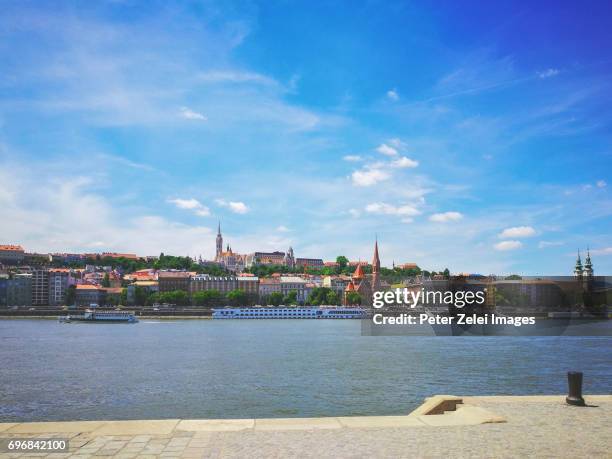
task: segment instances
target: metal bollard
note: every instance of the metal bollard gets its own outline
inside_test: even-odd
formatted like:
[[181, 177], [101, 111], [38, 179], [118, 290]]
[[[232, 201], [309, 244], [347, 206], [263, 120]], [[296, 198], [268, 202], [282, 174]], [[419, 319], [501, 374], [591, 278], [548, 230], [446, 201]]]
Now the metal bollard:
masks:
[[585, 402], [582, 396], [582, 389], [583, 373], [571, 371], [567, 373], [568, 379], [569, 393], [566, 399], [567, 404], [578, 406], [585, 406]]

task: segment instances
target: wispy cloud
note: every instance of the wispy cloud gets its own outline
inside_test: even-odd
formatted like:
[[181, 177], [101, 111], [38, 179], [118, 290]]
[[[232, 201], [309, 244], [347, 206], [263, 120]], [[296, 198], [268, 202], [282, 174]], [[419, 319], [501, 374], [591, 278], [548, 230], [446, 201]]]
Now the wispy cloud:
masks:
[[389, 156], [396, 156], [398, 153], [397, 149], [388, 145], [385, 142], [378, 147], [376, 149], [377, 152], [384, 155]]
[[530, 226], [519, 226], [517, 227], [511, 227], [505, 229], [497, 236], [502, 239], [517, 238], [522, 238], [531, 237], [537, 234], [534, 228]]
[[494, 245], [494, 249], [498, 251], [508, 251], [520, 249], [522, 247], [522, 243], [520, 241], [514, 240], [509, 240], [507, 241], [502, 241]]
[[189, 120], [193, 120], [206, 121], [209, 119], [206, 116], [187, 107], [181, 107], [180, 112], [181, 117]]
[[391, 166], [397, 168], [414, 168], [418, 166], [419, 165], [418, 161], [413, 160], [406, 157], [401, 157], [391, 162]]
[[209, 208], [205, 206], [196, 199], [194, 198], [185, 199], [177, 198], [172, 199], [168, 199], [168, 202], [174, 204], [177, 208], [187, 210], [193, 211], [196, 215], [201, 216], [209, 216], [210, 212]]
[[537, 72], [538, 77], [542, 79], [553, 77], [559, 74], [559, 70], [554, 68], [548, 68], [548, 69], [541, 71]]
[[399, 100], [399, 95], [396, 89], [395, 88], [390, 90], [386, 93], [388, 99], [395, 101]]
[[133, 161], [127, 158], [121, 156], [106, 154], [97, 155], [102, 159], [115, 162], [118, 164], [126, 166], [131, 168], [136, 169], [147, 171], [154, 171], [155, 169], [150, 164], [139, 162]]
[[363, 160], [363, 158], [361, 156], [357, 155], [347, 155], [343, 156], [343, 158], [344, 161], [353, 162], [358, 162]]
[[387, 172], [381, 169], [377, 168], [370, 168], [366, 167], [366, 168], [359, 170], [353, 172], [351, 176], [353, 184], [356, 186], [365, 187], [371, 186], [383, 181], [385, 181], [391, 178], [391, 175]]
[[216, 199], [215, 202], [219, 205], [227, 208], [234, 213], [239, 214], [246, 214], [250, 210], [246, 204], [240, 201], [227, 201], [224, 199]]
[[278, 86], [278, 82], [272, 78], [266, 76], [255, 72], [243, 71], [229, 69], [227, 70], [212, 70], [204, 72], [200, 72], [197, 76], [197, 81], [205, 83], [254, 83], [272, 86]]
[[407, 205], [400, 205], [398, 206], [382, 202], [377, 202], [366, 205], [365, 210], [366, 212], [376, 214], [409, 217], [420, 215], [421, 212], [413, 206]]
[[463, 219], [463, 215], [459, 212], [453, 211], [447, 211], [449, 212], [438, 213], [434, 214], [429, 217], [429, 220], [433, 222], [442, 223], [455, 222]]

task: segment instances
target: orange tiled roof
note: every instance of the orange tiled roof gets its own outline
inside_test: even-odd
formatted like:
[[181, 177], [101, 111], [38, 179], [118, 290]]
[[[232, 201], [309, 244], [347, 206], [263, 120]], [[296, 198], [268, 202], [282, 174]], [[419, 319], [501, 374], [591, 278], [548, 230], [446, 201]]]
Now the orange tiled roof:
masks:
[[260, 284], [276, 284], [280, 283], [280, 279], [278, 278], [263, 278], [261, 279], [260, 280]]
[[0, 245], [0, 250], [9, 251], [24, 251], [23, 247], [19, 245]]
[[160, 271], [158, 275], [159, 278], [187, 278], [194, 274], [189, 272], [179, 271]]
[[76, 287], [76, 289], [81, 290], [98, 290], [100, 287], [96, 285], [86, 284], [77, 284]]
[[361, 279], [365, 276], [364, 275], [363, 269], [361, 264], [359, 264], [356, 269], [352, 277], [356, 279]]

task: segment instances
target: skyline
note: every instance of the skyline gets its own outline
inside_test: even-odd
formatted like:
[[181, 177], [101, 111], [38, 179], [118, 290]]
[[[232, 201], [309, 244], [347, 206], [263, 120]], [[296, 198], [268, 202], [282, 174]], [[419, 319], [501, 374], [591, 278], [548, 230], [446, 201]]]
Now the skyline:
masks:
[[34, 251], [169, 253], [214, 258], [217, 220], [223, 222], [225, 238], [235, 251], [286, 250], [290, 245], [303, 257], [368, 259], [375, 233], [382, 242], [381, 262], [414, 262], [427, 269], [488, 273], [565, 274], [579, 250], [590, 248], [601, 274], [612, 269], [610, 177], [611, 134], [609, 30], [606, 23], [611, 7], [594, 2], [579, 9], [565, 5], [477, 4], [380, 2], [323, 4], [314, 14], [305, 4], [206, 2], [133, 2], [89, 4], [7, 2], [0, 14], [0, 242], [20, 244]]

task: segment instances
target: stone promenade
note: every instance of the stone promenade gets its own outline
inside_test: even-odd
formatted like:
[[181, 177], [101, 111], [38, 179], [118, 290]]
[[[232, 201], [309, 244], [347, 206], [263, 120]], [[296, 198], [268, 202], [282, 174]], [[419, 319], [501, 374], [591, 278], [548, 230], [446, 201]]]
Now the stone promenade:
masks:
[[511, 458], [522, 457], [612, 458], [612, 396], [585, 396], [589, 407], [580, 408], [565, 405], [563, 396], [489, 396], [449, 398], [441, 405], [440, 398], [434, 397], [408, 416], [390, 416], [275, 419], [107, 421], [29, 423], [0, 423], [0, 438], [70, 438], [69, 453], [1, 453], [0, 457], [88, 458], [92, 457], [141, 458], [271, 458], [304, 457], [308, 458], [443, 457]]

